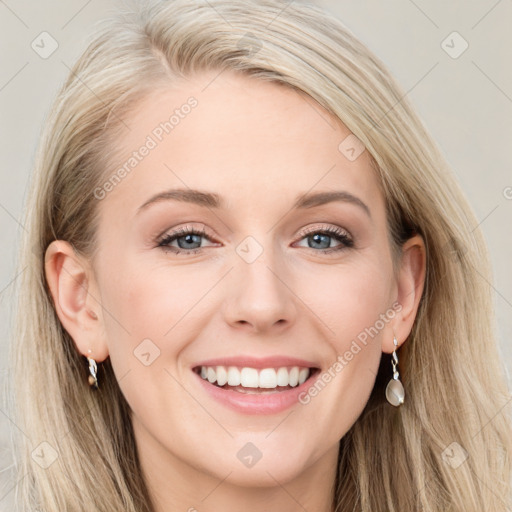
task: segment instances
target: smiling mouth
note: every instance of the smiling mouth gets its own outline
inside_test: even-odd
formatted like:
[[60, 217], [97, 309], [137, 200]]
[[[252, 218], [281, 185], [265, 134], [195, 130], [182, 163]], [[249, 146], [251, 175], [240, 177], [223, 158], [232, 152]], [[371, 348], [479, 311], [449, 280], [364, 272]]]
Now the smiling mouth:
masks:
[[247, 394], [269, 394], [276, 393], [293, 389], [301, 385], [319, 372], [320, 368], [310, 368], [294, 366], [273, 368], [258, 369], [249, 367], [223, 366], [198, 366], [192, 370], [202, 378], [211, 384], [222, 389], [235, 391]]

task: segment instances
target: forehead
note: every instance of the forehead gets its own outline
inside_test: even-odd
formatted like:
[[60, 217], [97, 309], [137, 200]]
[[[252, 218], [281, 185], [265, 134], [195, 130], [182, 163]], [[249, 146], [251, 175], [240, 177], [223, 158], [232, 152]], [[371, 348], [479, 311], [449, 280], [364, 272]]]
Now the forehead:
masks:
[[384, 206], [367, 150], [354, 160], [347, 157], [344, 149], [349, 136], [353, 137], [347, 127], [307, 95], [279, 84], [260, 80], [230, 71], [200, 73], [158, 89], [144, 98], [124, 121], [129, 127], [116, 143], [108, 167], [107, 180], [117, 174], [122, 176], [111, 189], [106, 202], [122, 207], [140, 205], [152, 195], [168, 188], [191, 188], [212, 191], [226, 198], [230, 207], [260, 209], [278, 202], [293, 202], [300, 193], [330, 190], [345, 190]]

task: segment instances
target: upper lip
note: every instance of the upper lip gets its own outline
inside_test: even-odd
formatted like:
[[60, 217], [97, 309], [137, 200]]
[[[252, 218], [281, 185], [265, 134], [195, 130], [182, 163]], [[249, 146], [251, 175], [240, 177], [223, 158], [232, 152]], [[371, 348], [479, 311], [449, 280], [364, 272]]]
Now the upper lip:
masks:
[[319, 368], [317, 363], [293, 357], [281, 355], [273, 356], [259, 358], [252, 356], [221, 357], [212, 359], [204, 360], [194, 364], [192, 368], [203, 366], [226, 366], [247, 367], [260, 369], [269, 368], [276, 368], [290, 366], [295, 366], [307, 368]]

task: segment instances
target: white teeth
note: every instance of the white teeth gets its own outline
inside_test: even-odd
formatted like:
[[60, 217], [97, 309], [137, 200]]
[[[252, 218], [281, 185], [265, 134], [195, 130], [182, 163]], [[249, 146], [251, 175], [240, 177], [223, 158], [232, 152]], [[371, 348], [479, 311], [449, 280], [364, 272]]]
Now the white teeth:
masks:
[[228, 378], [228, 374], [226, 369], [222, 366], [218, 366], [216, 369], [217, 379], [217, 383], [219, 386], [223, 386], [227, 382]]
[[211, 367], [210, 366], [207, 370], [207, 379], [210, 383], [214, 383], [215, 382], [217, 378], [215, 369]]
[[287, 369], [285, 368], [279, 368], [277, 372], [277, 385], [280, 386], [285, 386], [289, 384], [289, 373]]
[[293, 367], [290, 372], [289, 375], [289, 385], [295, 387], [298, 383], [299, 370], [298, 367]]
[[274, 389], [279, 386], [288, 386], [295, 387], [305, 382], [310, 374], [310, 368], [288, 367], [258, 369], [247, 367], [240, 368], [233, 366], [226, 367], [224, 366], [208, 367], [202, 366], [200, 370], [200, 374], [203, 379], [223, 387], [226, 383], [230, 386], [241, 386], [247, 388], [253, 388]]
[[298, 381], [299, 385], [305, 382], [309, 376], [309, 369], [307, 368], [301, 368], [299, 372], [299, 376]]
[[241, 382], [241, 379], [240, 372], [237, 367], [232, 367], [232, 366], [228, 368], [228, 385], [231, 386], [239, 386]]
[[257, 369], [244, 367], [241, 371], [241, 386], [246, 387], [257, 388], [259, 384], [258, 373]]
[[275, 388], [277, 385], [277, 376], [276, 371], [272, 368], [267, 368], [261, 370], [259, 374], [259, 388]]

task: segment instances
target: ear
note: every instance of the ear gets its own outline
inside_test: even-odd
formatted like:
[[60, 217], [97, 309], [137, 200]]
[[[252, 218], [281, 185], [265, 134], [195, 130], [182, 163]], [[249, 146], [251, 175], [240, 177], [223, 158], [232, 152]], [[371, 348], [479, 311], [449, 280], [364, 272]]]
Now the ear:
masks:
[[98, 362], [104, 361], [108, 356], [108, 350], [105, 333], [103, 326], [103, 312], [98, 295], [93, 272], [87, 260], [77, 254], [69, 243], [61, 240], [55, 240], [48, 246], [45, 257], [45, 273], [57, 314], [64, 328], [72, 338], [78, 350], [82, 355], [92, 357]]
[[[393, 329], [399, 346], [406, 340], [410, 333], [414, 324], [423, 290], [426, 272], [426, 254], [425, 245], [423, 239], [420, 235], [415, 235], [409, 239], [403, 244], [401, 262], [397, 283], [397, 296], [396, 301], [401, 305], [401, 309], [394, 318]], [[392, 353], [395, 348], [391, 336], [387, 336], [382, 345], [383, 352], [388, 353]]]

